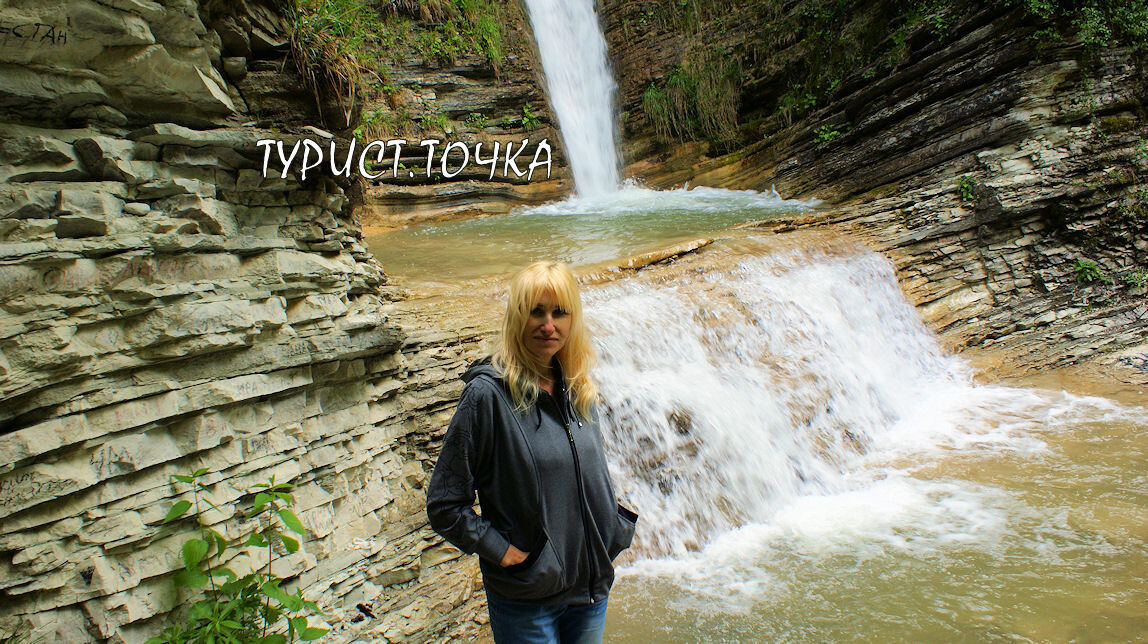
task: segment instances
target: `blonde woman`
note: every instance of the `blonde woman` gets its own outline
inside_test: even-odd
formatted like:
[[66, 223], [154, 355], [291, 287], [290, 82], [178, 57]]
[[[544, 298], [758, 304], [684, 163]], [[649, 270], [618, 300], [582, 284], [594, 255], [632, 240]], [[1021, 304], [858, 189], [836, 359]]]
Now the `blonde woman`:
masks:
[[[466, 384], [450, 424], [428, 488], [428, 515], [433, 529], [461, 550], [479, 555], [495, 642], [502, 644], [525, 642], [600, 642], [603, 636], [607, 596], [614, 578], [612, 560], [631, 543], [638, 515], [618, 505], [608, 472], [594, 404], [597, 393], [589, 372], [596, 359], [584, 325], [577, 283], [566, 265], [539, 261], [512, 277], [499, 345], [493, 356], [473, 364], [462, 377]], [[482, 516], [473, 511], [476, 490]]]

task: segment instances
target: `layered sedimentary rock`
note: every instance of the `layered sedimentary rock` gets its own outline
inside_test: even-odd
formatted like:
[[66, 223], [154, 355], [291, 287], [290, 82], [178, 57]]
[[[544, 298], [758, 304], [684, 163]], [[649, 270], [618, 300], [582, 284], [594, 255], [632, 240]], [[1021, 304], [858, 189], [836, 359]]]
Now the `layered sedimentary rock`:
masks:
[[[312, 135], [318, 111], [287, 57], [284, 25], [273, 4], [77, 0], [64, 3], [17, 3], [0, 11], [0, 435], [0, 635], [15, 629], [56, 642], [138, 642], [161, 631], [195, 595], [172, 587], [169, 573], [181, 568], [180, 545], [198, 531], [192, 518], [161, 526], [168, 507], [191, 491], [170, 476], [206, 467], [208, 493], [219, 509], [203, 513], [203, 522], [239, 543], [258, 526], [247, 517], [253, 486], [270, 478], [294, 485], [295, 508], [308, 532], [298, 552], [278, 558], [275, 571], [325, 608], [331, 640], [421, 641], [476, 627], [475, 571], [439, 540], [426, 526], [423, 486], [432, 463], [427, 443], [441, 429], [462, 385], [453, 376], [474, 356], [474, 334], [430, 332], [397, 310], [381, 267], [367, 251], [349, 209], [348, 186], [329, 177], [263, 174], [260, 138], [293, 142]], [[239, 573], [262, 562], [254, 550], [230, 562]]]
[[[458, 38], [435, 30], [446, 16], [434, 16], [426, 3], [409, 12], [400, 4], [384, 27], [386, 45], [378, 47], [378, 56], [386, 58], [385, 85], [363, 104], [367, 135], [378, 130], [373, 123], [387, 126], [388, 133], [410, 141], [402, 156], [403, 171], [369, 183], [354, 211], [361, 224], [376, 230], [417, 223], [502, 214], [518, 206], [537, 204], [562, 198], [574, 189], [563, 148], [562, 135], [547, 103], [544, 78], [523, 8], [516, 2], [492, 3], [498, 14], [484, 18], [504, 23], [497, 52], [466, 51], [444, 54]], [[469, 162], [463, 167], [460, 149], [453, 153], [444, 169], [439, 152], [434, 155], [429, 174], [427, 149], [418, 146], [423, 139], [466, 143]], [[551, 151], [541, 158], [551, 162], [544, 172], [524, 174], [544, 140]], [[496, 143], [499, 151], [494, 165], [479, 165], [478, 158], [493, 159]]]
[[[620, 84], [629, 170], [654, 186], [690, 184], [767, 190], [774, 185], [784, 196], [816, 197], [829, 202], [822, 215], [765, 225], [780, 231], [798, 225], [838, 224], [895, 258], [906, 294], [954, 345], [1025, 347], [1014, 355], [1027, 365], [1061, 364], [1140, 344], [1148, 321], [1145, 275], [1148, 271], [1148, 190], [1140, 178], [1148, 167], [1143, 101], [1148, 95], [1143, 53], [1120, 47], [1089, 48], [1073, 40], [1069, 24], [1059, 25], [1066, 38], [1049, 40], [1022, 8], [991, 4], [975, 5], [959, 15], [941, 13], [944, 30], [925, 20], [913, 25], [889, 21], [884, 37], [899, 33], [903, 47], [892, 64], [887, 57], [846, 69], [823, 98], [794, 91], [786, 74], [806, 57], [828, 55], [794, 33], [765, 36], [771, 25], [754, 21], [765, 7], [774, 7], [774, 30], [817, 11], [800, 3], [722, 8], [692, 23], [645, 4], [605, 2], [603, 16]], [[737, 134], [724, 144], [704, 140], [667, 145], [648, 111], [648, 88], [682, 82], [685, 51], [715, 48], [740, 55]], [[856, 20], [835, 26], [843, 38], [864, 25], [860, 11]], [[793, 95], [808, 101], [795, 109]]]

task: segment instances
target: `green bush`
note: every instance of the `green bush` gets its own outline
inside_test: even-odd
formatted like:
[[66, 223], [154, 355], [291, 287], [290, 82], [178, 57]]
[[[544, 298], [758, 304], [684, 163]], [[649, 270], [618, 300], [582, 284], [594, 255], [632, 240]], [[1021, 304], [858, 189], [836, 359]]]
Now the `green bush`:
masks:
[[[973, 8], [937, 0], [888, 0], [866, 3], [853, 0], [803, 0], [797, 3], [771, 0], [750, 5], [755, 17], [756, 32], [743, 57], [753, 61], [763, 60], [781, 67], [777, 78], [782, 89], [771, 109], [788, 125], [829, 99], [838, 81], [860, 71], [865, 78], [875, 78], [906, 61], [911, 43], [920, 43], [912, 37], [925, 29], [943, 44], [957, 37], [961, 21]], [[1017, 9], [1021, 19], [1017, 23], [1018, 29], [1030, 29], [1043, 48], [1070, 38], [1085, 45], [1086, 52], [1112, 46], [1129, 46], [1142, 50], [1148, 46], [1148, 0], [990, 0], [989, 4], [1004, 10]]]
[[436, 107], [434, 110], [428, 112], [423, 116], [421, 121], [424, 130], [440, 132], [447, 134], [451, 134], [453, 129], [450, 124], [449, 118]]
[[1083, 260], [1077, 259], [1074, 270], [1077, 283], [1091, 283], [1099, 281], [1109, 284], [1113, 284], [1113, 280], [1105, 274], [1101, 267], [1096, 262], [1089, 260]]
[[506, 58], [506, 39], [509, 20], [505, 13], [508, 9], [501, 3], [494, 0], [424, 0], [418, 3], [396, 4], [392, 2], [382, 3], [382, 10], [395, 14], [395, 19], [387, 22], [389, 34], [382, 38], [388, 50], [397, 54], [409, 48], [420, 57], [440, 64], [455, 64], [460, 56], [474, 53], [484, 55], [498, 74]]
[[740, 97], [740, 67], [735, 58], [710, 46], [692, 46], [684, 55], [682, 61], [667, 77], [663, 85], [651, 84], [643, 94], [642, 107], [648, 119], [653, 123], [655, 130], [663, 139], [692, 140], [703, 138], [728, 144], [737, 138], [738, 108]]
[[[1061, 21], [1069, 23], [1076, 33], [1076, 39], [1092, 49], [1116, 45], [1128, 45], [1141, 50], [1148, 44], [1148, 0], [1005, 0], [1008, 5], [1021, 4], [1032, 18], [1043, 21]], [[1061, 37], [1058, 29], [1051, 32], [1053, 37]]]
[[293, 0], [288, 16], [290, 48], [298, 68], [322, 112], [322, 96], [330, 92], [343, 112], [344, 122], [349, 124], [353, 110], [368, 80], [383, 82], [378, 74], [381, 64], [371, 43], [376, 34], [384, 31], [375, 13], [365, 7], [362, 0]]
[[815, 132], [819, 141], [824, 142], [829, 142], [841, 134], [833, 125], [822, 125], [817, 128]]
[[[290, 595], [280, 587], [283, 581], [271, 572], [278, 547], [291, 554], [299, 550], [300, 542], [280, 529], [285, 528], [302, 537], [305, 533], [304, 526], [289, 508], [294, 503], [289, 484], [276, 483], [274, 478], [255, 486], [253, 506], [245, 516], [258, 522], [260, 528], [240, 544], [229, 540], [216, 530], [204, 525], [202, 518], [206, 506], [220, 510], [206, 495], [207, 489], [202, 480], [209, 472], [206, 468], [184, 475], [173, 475], [177, 482], [191, 485], [192, 500], [182, 499], [175, 502], [163, 520], [165, 524], [181, 518], [191, 509], [199, 527], [199, 536], [185, 541], [180, 553], [184, 566], [172, 579], [176, 588], [203, 589], [204, 597], [191, 606], [185, 622], [169, 626], [159, 635], [148, 640], [147, 644], [282, 644], [297, 639], [310, 642], [324, 636], [326, 629], [308, 626], [307, 615], [319, 611], [316, 603], [303, 599], [301, 589]], [[266, 548], [268, 561], [265, 569], [253, 570], [242, 576], [227, 568], [225, 553], [232, 549], [246, 550]]]
[[1143, 290], [1148, 279], [1148, 271], [1144, 268], [1140, 267], [1135, 269], [1128, 274], [1122, 277], [1122, 281], [1127, 285], [1137, 290]]
[[531, 109], [531, 105], [528, 103], [522, 107], [522, 127], [529, 132], [541, 128], [541, 122]]
[[464, 120], [464, 124], [470, 127], [481, 130], [485, 129], [489, 125], [489, 121], [488, 117], [480, 113], [471, 112]]
[[957, 188], [960, 199], [964, 202], [976, 202], [977, 181], [969, 175], [963, 175], [957, 179]]

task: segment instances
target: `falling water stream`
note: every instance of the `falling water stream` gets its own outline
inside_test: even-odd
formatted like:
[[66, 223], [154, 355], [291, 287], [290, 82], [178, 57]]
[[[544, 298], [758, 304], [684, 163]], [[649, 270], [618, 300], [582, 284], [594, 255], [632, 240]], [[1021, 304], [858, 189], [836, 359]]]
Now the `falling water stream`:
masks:
[[545, 73], [550, 102], [560, 123], [565, 148], [574, 174], [578, 195], [582, 197], [596, 197], [615, 191], [619, 185], [616, 136], [615, 105], [616, 86], [608, 59], [606, 44], [595, 13], [593, 0], [527, 0], [526, 4]]

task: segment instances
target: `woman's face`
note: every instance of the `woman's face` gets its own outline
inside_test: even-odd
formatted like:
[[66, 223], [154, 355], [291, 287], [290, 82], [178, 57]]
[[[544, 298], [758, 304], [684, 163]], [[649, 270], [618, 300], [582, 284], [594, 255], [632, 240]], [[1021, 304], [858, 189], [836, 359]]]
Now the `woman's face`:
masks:
[[571, 326], [571, 314], [556, 304], [552, 293], [546, 291], [530, 312], [523, 333], [523, 340], [527, 348], [540, 365], [549, 365], [551, 359], [566, 343]]

